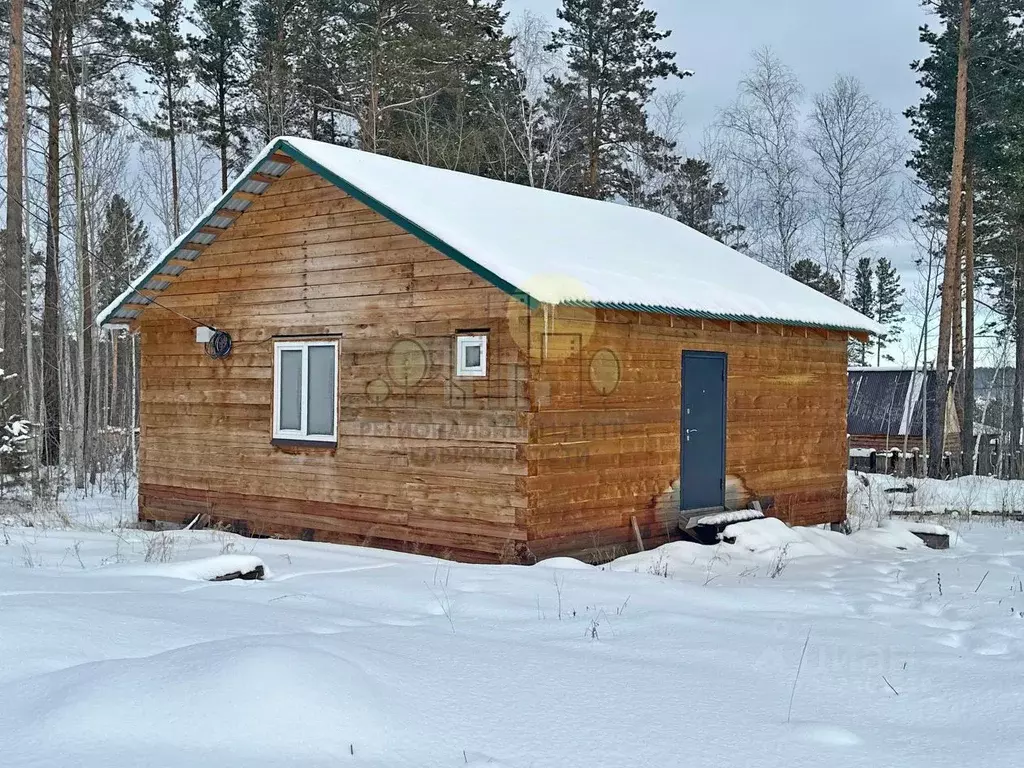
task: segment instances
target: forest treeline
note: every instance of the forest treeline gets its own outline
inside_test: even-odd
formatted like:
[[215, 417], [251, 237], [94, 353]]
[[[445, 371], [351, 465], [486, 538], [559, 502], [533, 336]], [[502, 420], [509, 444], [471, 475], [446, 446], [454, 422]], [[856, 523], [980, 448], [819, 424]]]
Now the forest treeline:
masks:
[[[858, 365], [893, 359], [908, 308], [933, 326], [952, 147], [960, 2], [932, 2], [936, 25], [921, 32], [930, 55], [914, 65], [924, 90], [922, 100], [909, 111], [913, 135], [852, 76], [842, 74], [822, 93], [807, 93], [786, 63], [771, 49], [757, 50], [734, 92], [721, 94], [722, 110], [696, 146], [682, 146], [687, 83], [700, 78], [672, 48], [670, 32], [641, 0], [564, 0], [552, 20], [526, 13], [511, 17], [499, 0], [9, 0], [0, 21], [11, 49], [1, 64], [4, 118], [3, 346], [4, 418], [19, 416], [36, 425], [37, 438], [24, 456], [25, 464], [70, 467], [77, 486], [133, 459], [138, 353], [132, 336], [100, 332], [92, 319], [156, 253], [182, 232], [263, 144], [278, 135], [298, 135], [521, 184], [644, 207], [679, 220], [879, 319], [889, 334], [850, 349]], [[971, 184], [977, 199], [975, 252], [980, 300], [991, 299], [995, 322], [1013, 338], [1023, 321], [1014, 301], [1019, 220], [1012, 162], [1020, 162], [1011, 106], [1024, 87], [1019, 31], [1009, 20], [1012, 2], [974, 0], [986, 46], [973, 51], [988, 79], [972, 80]], [[920, 294], [906, 295], [885, 247], [910, 232], [919, 246]], [[901, 338], [919, 365], [930, 354], [926, 333]]]

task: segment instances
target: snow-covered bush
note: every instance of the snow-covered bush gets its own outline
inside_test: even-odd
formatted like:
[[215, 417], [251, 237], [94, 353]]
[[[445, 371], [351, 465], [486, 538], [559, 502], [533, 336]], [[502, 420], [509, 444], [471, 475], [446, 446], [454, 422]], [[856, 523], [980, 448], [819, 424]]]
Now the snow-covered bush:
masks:
[[30, 422], [19, 414], [7, 414], [7, 407], [10, 400], [10, 388], [15, 377], [6, 373], [0, 367], [0, 391], [7, 393], [0, 401], [0, 474], [0, 485], [4, 488], [19, 483], [21, 475], [27, 471], [29, 442], [32, 438], [32, 431]]
[[891, 495], [885, 493], [885, 486], [875, 480], [876, 476], [855, 472], [849, 472], [847, 484], [847, 524], [851, 533], [866, 528], [876, 528], [891, 516], [893, 507]]

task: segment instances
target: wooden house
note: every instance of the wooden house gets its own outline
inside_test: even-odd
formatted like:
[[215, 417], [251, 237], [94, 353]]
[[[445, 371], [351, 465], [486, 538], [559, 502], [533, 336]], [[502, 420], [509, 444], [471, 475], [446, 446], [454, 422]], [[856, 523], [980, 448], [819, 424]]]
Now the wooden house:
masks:
[[745, 508], [755, 500], [789, 523], [839, 522], [845, 515], [847, 339], [878, 331], [875, 323], [809, 288], [659, 214], [422, 166], [302, 139], [282, 138], [265, 148], [222, 197], [99, 317], [100, 324], [141, 335], [139, 514], [145, 520], [187, 521], [201, 514], [250, 534], [369, 544], [481, 561], [525, 561], [561, 553], [604, 558], [640, 540], [649, 547], [678, 536], [680, 522], [713, 510]]

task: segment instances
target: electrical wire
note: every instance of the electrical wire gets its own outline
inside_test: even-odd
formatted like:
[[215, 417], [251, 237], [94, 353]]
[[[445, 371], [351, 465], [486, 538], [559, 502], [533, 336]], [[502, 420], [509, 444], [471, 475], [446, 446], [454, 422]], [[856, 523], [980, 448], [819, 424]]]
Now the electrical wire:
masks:
[[[84, 247], [85, 253], [93, 260], [106, 268], [113, 278], [127, 289], [138, 291], [142, 289], [133, 285], [133, 280], [123, 278], [118, 275], [119, 270], [100, 257], [90, 248]], [[202, 322], [160, 303], [151, 297], [146, 297], [151, 305], [161, 308], [191, 323], [196, 327], [210, 327], [216, 331], [220, 330], [207, 323]], [[31, 217], [37, 223], [45, 227], [50, 224], [49, 219], [33, 212], [22, 200], [17, 203], [24, 213]], [[68, 239], [73, 239], [75, 234], [58, 225], [57, 231]], [[5, 184], [0, 183], [0, 191], [9, 199], [8, 189]], [[133, 318], [120, 318], [124, 320], [130, 322]]]

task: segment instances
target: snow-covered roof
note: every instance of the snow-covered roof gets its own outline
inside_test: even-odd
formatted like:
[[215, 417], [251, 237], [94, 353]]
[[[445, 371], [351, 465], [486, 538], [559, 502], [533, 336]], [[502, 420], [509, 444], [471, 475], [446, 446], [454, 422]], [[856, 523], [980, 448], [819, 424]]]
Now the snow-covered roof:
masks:
[[317, 172], [374, 209], [514, 296], [541, 303], [618, 308], [740, 321], [755, 321], [879, 333], [881, 326], [852, 309], [676, 221], [656, 213], [614, 203], [597, 201], [422, 165], [302, 138], [282, 137], [269, 144], [222, 198], [124, 293], [99, 315], [101, 325], [131, 321], [152, 298], [138, 289], [161, 290], [161, 275], [175, 274], [165, 266], [172, 258], [181, 270], [181, 252], [194, 259], [187, 247], [218, 228], [217, 216], [226, 207], [238, 210], [245, 202], [234, 196], [252, 177], [282, 176], [288, 166], [273, 161], [285, 154]]

